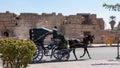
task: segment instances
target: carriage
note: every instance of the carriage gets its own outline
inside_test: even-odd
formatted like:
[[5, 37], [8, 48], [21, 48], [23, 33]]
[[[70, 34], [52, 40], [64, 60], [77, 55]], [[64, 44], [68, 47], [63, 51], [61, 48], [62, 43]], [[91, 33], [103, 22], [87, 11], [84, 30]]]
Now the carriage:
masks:
[[[52, 58], [53, 57], [57, 60], [61, 61], [62, 60], [68, 60], [70, 56], [69, 51], [66, 49], [68, 48], [62, 45], [67, 45], [67, 43], [65, 42], [60, 43], [56, 43], [51, 49], [48, 49], [48, 48], [44, 46], [44, 42], [47, 36], [50, 35], [51, 35], [52, 32], [53, 31], [44, 27], [39, 27], [41, 28], [36, 28], [30, 29], [29, 33], [30, 35], [30, 40], [31, 38], [32, 42], [33, 40], [36, 45], [36, 49], [35, 53], [33, 57], [33, 62], [41, 62], [41, 61], [43, 57], [44, 56], [48, 56]], [[64, 36], [62, 35], [60, 35], [58, 36], [64, 39]], [[49, 55], [45, 53], [48, 52], [49, 52]]]
[[[90, 60], [91, 58], [88, 51], [87, 47], [89, 43], [88, 42], [90, 41], [90, 37], [92, 36], [90, 36], [83, 38], [83, 42], [79, 42], [76, 40], [66, 40], [64, 36], [65, 35], [59, 34], [58, 37], [61, 41], [57, 41], [57, 43], [55, 43], [55, 45], [50, 49], [48, 49], [48, 48], [44, 46], [44, 42], [47, 36], [51, 35], [52, 34], [52, 30], [48, 29], [44, 27], [39, 27], [41, 28], [36, 28], [30, 29], [29, 34], [30, 34], [30, 38], [36, 45], [36, 49], [35, 53], [33, 57], [33, 62], [41, 62], [41, 61], [43, 57], [44, 56], [48, 56], [51, 58], [53, 57], [57, 60], [60, 61], [64, 61], [68, 60], [70, 56], [70, 52], [73, 51], [73, 53], [77, 61], [77, 57], [75, 53], [76, 48], [84, 48], [84, 52], [82, 56], [79, 57], [82, 57], [87, 53]], [[46, 55], [46, 52], [49, 52], [49, 55], [48, 54]], [[69, 49], [67, 45], [69, 44]]]

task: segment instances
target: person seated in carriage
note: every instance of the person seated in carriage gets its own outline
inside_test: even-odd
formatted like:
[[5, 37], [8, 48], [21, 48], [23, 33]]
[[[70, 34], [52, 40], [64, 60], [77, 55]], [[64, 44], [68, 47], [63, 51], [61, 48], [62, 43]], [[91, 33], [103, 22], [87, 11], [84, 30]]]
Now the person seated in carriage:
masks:
[[48, 44], [47, 48], [49, 49], [53, 48], [54, 45], [60, 46], [61, 44], [62, 46], [65, 41], [64, 35], [63, 35], [59, 33], [58, 34], [57, 26], [54, 26], [53, 31], [52, 35], [53, 33], [53, 38], [51, 38], [51, 40], [50, 44]]
[[51, 38], [51, 40], [50, 45], [49, 43], [47, 48], [50, 49], [55, 45], [57, 41], [61, 41], [57, 38], [58, 34], [57, 26], [54, 26], [52, 34], [53, 34], [53, 38]]

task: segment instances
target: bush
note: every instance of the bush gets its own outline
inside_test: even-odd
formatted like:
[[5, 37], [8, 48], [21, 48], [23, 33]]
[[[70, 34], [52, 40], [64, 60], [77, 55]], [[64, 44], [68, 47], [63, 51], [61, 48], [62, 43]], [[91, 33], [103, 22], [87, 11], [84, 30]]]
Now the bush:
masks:
[[27, 66], [32, 60], [33, 55], [35, 52], [36, 45], [31, 41], [30, 40], [28, 41], [23, 40], [19, 40], [11, 38], [3, 38], [1, 39], [0, 40], [0, 50], [1, 56], [0, 57], [3, 62], [3, 68], [26, 68]]

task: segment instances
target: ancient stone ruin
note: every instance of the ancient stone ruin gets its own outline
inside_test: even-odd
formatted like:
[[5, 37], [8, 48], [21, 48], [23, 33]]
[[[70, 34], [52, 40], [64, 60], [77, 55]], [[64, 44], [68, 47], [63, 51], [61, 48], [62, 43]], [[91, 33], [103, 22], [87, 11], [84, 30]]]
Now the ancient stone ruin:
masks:
[[20, 13], [20, 15], [14, 14], [16, 13], [11, 13], [8, 11], [5, 12], [7, 13], [0, 13], [0, 36], [3, 37], [13, 37], [21, 39], [29, 39], [29, 29], [36, 27], [45, 27], [51, 29], [55, 26], [57, 26], [60, 33], [64, 34], [67, 39], [76, 38], [81, 38], [85, 35], [90, 34], [95, 36], [94, 44], [95, 43], [104, 43], [105, 38], [108, 37], [112, 38], [114, 43], [115, 42], [116, 42], [117, 39], [118, 41], [118, 36], [115, 32], [110, 30], [106, 30], [104, 29], [105, 23], [103, 19], [101, 18], [97, 18], [96, 14], [84, 13], [79, 13], [75, 15], [73, 15], [65, 16], [60, 13], [56, 14], [57, 13], [44, 13], [40, 14], [34, 13]]

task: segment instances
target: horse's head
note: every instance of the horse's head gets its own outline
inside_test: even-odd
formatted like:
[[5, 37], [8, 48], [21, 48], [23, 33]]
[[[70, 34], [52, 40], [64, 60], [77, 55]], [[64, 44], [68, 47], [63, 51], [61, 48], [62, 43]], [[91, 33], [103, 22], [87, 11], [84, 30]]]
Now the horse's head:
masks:
[[89, 34], [86, 38], [89, 43], [89, 40], [91, 44], [92, 42], [93, 44], [94, 36], [90, 35]]

